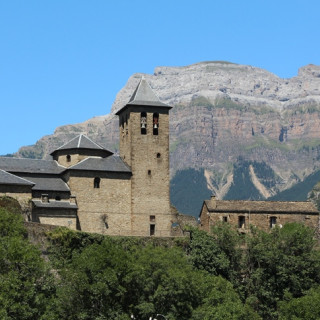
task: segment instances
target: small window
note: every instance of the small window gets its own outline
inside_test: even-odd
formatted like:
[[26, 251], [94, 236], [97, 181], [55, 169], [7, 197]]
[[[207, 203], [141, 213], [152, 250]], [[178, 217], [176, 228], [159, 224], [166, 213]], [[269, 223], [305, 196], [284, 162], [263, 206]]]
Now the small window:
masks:
[[155, 225], [154, 224], [150, 224], [150, 236], [154, 236], [155, 234]]
[[154, 215], [150, 215], [150, 222], [155, 222], [155, 216]]
[[227, 216], [223, 216], [222, 222], [223, 221], [224, 222], [228, 222], [228, 217]]
[[245, 216], [239, 216], [238, 221], [238, 227], [241, 228], [245, 228]]
[[148, 170], [148, 175], [151, 175], [151, 170]]
[[157, 153], [157, 157], [158, 159], [161, 158], [161, 154], [159, 153]]
[[56, 196], [55, 199], [56, 201], [60, 201], [61, 199], [61, 197], [60, 196]]
[[277, 217], [270, 217], [270, 228], [274, 228], [276, 226], [277, 222]]
[[100, 183], [101, 179], [99, 177], [95, 177], [97, 178], [94, 178], [94, 188], [100, 188]]
[[69, 162], [71, 162], [71, 155], [67, 155], [66, 157], [66, 161]]
[[154, 113], [153, 116], [153, 135], [158, 135], [159, 121], [159, 115], [158, 113]]
[[47, 194], [41, 194], [41, 201], [44, 203], [49, 203], [49, 195]]
[[143, 135], [147, 134], [147, 116], [146, 112], [142, 112], [141, 115], [140, 123], [141, 127], [141, 134]]

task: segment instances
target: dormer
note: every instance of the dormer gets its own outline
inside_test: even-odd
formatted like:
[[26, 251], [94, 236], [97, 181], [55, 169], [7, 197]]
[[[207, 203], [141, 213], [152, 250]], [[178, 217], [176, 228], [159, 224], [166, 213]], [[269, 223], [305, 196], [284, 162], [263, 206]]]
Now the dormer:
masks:
[[112, 152], [106, 149], [93, 141], [85, 135], [81, 134], [55, 150], [51, 154], [54, 160], [56, 160], [59, 164], [64, 166], [69, 167], [76, 164], [82, 160], [89, 157], [96, 157], [105, 158], [113, 154]]

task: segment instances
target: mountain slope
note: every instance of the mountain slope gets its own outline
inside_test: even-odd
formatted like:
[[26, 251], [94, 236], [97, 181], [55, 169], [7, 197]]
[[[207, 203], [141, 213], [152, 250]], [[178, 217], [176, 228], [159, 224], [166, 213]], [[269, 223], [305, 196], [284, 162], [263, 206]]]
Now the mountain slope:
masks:
[[[223, 62], [205, 62], [185, 67], [157, 67], [153, 75], [143, 74], [162, 102], [173, 106], [170, 116], [170, 135], [171, 177], [175, 176], [176, 172], [191, 169], [202, 172], [207, 182], [206, 188], [221, 198], [240, 197], [258, 199], [273, 195], [291, 187], [319, 169], [320, 165], [320, 66], [310, 65], [300, 68], [297, 76], [290, 79], [282, 79], [267, 71], [254, 67]], [[82, 132], [100, 144], [116, 152], [118, 148], [118, 120], [114, 113], [128, 101], [142, 74], [134, 74], [117, 96], [112, 108], [111, 114], [90, 119], [84, 123], [60, 127], [52, 135], [41, 138], [34, 146], [23, 147], [17, 152], [18, 156], [46, 158], [50, 152], [76, 135]], [[261, 178], [257, 172], [258, 163], [270, 173], [269, 179]], [[242, 170], [249, 177], [240, 178], [236, 170]], [[244, 189], [252, 190], [243, 193]]]

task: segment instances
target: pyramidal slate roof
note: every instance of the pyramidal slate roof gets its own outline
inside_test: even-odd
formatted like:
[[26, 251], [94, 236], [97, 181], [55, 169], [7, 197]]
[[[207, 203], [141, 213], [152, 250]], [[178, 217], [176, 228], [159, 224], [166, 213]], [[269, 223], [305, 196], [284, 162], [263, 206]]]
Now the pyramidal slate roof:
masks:
[[161, 107], [170, 108], [171, 110], [171, 106], [168, 105], [161, 102], [144, 78], [142, 78], [126, 106], [125, 106], [119, 110], [116, 114], [118, 115], [120, 111], [127, 107], [128, 106], [133, 105], [146, 106]]
[[98, 150], [111, 152], [109, 153], [112, 154], [112, 152], [99, 145], [83, 134], [79, 134], [81, 135], [75, 137], [65, 144], [53, 151], [51, 154], [55, 153], [57, 151], [62, 150], [79, 149], [83, 149]]
[[14, 175], [9, 173], [5, 171], [0, 169], [0, 184], [11, 185], [18, 185], [33, 186], [35, 183], [32, 182]]

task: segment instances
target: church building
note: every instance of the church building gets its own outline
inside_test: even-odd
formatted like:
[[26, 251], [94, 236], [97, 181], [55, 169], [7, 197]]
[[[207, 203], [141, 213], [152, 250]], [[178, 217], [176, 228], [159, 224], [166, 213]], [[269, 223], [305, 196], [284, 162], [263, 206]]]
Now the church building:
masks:
[[79, 135], [51, 153], [52, 160], [46, 160], [0, 157], [0, 196], [8, 196], [16, 198], [20, 202], [28, 221], [65, 226], [72, 229], [111, 235], [134, 236], [153, 236], [166, 237], [172, 235], [171, 227], [175, 220], [175, 214], [171, 212], [169, 186], [169, 111], [171, 107], [161, 102], [143, 78], [138, 85], [129, 102], [118, 111], [120, 135], [120, 155], [115, 155], [110, 151], [99, 145], [84, 135]]

